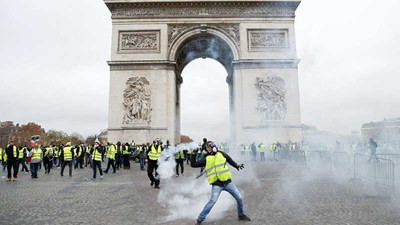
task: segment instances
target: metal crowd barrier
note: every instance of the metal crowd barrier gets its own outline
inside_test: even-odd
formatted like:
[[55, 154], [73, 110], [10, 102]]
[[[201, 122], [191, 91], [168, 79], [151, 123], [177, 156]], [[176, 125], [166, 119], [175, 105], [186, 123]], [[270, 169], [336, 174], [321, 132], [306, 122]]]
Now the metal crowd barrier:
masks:
[[306, 152], [307, 164], [308, 166], [313, 167], [332, 172], [333, 171], [341, 173], [346, 175], [350, 175], [351, 173], [351, 166], [350, 157], [348, 153], [346, 152], [336, 152], [316, 150], [310, 150]]
[[354, 156], [354, 168], [353, 175], [354, 179], [361, 179], [373, 182], [376, 184], [392, 188], [394, 189], [395, 185], [395, 175], [394, 177], [395, 170], [395, 166], [393, 161], [389, 159], [361, 154], [356, 153]]
[[300, 150], [294, 151], [285, 150], [281, 150], [277, 152], [278, 155], [278, 159], [281, 161], [288, 161], [296, 163], [298, 163], [306, 165], [306, 159], [305, 152], [303, 151], [298, 151]]

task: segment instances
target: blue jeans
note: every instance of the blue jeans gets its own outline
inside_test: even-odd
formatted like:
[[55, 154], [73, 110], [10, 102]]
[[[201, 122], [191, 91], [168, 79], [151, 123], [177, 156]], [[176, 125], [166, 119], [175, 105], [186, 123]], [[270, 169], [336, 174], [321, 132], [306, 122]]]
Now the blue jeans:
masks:
[[217, 201], [222, 191], [226, 191], [229, 193], [236, 199], [237, 203], [237, 208], [238, 216], [240, 216], [244, 215], [243, 206], [243, 199], [239, 191], [233, 183], [232, 181], [231, 183], [230, 183], [224, 187], [219, 186], [215, 185], [212, 185], [212, 188], [211, 197], [208, 203], [207, 203], [198, 217], [198, 221], [203, 221], [209, 213]]
[[37, 173], [38, 169], [40, 163], [31, 163], [31, 176], [33, 177], [37, 177]]
[[144, 158], [141, 158], [139, 159], [140, 165], [141, 170], [144, 170], [145, 160]]

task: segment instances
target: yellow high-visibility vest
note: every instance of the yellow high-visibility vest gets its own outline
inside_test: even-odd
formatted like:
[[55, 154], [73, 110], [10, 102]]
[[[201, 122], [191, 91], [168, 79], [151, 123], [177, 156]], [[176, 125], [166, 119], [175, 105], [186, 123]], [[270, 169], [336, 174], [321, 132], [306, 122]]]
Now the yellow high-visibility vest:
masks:
[[224, 182], [225, 181], [229, 181], [227, 180], [231, 179], [231, 174], [227, 165], [226, 164], [226, 158], [219, 152], [218, 152], [214, 155], [210, 155], [206, 156], [206, 162], [205, 173], [206, 173], [209, 184], [213, 184], [215, 181], [219, 180]]
[[98, 148], [95, 148], [93, 152], [92, 159], [92, 160], [97, 161], [102, 161], [102, 155], [98, 150]]
[[177, 153], [176, 152], [175, 158], [178, 159], [184, 159], [184, 152], [185, 151], [181, 150]]
[[37, 160], [41, 160], [42, 150], [39, 148], [35, 149], [32, 149], [33, 154], [32, 155], [31, 159], [34, 160], [39, 159]]
[[160, 157], [162, 150], [160, 144], [157, 149], [157, 151], [154, 145], [151, 146], [151, 150], [148, 154], [150, 160], [158, 160], [159, 156]]
[[70, 147], [64, 147], [63, 150], [64, 161], [70, 161], [72, 158], [72, 148]]

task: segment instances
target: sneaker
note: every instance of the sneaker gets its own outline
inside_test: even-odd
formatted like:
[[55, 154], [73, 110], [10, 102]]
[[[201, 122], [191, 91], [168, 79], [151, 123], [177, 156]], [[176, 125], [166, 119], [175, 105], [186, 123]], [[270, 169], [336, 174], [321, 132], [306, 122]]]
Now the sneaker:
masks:
[[179, 177], [178, 173], [176, 176], [177, 177]]
[[13, 181], [17, 181], [17, 177], [16, 179], [14, 176]]
[[199, 225], [203, 222], [196, 219], [194, 225]]
[[151, 181], [151, 184], [149, 185], [153, 186], [154, 185], [154, 181]]
[[155, 186], [155, 189], [160, 189], [160, 187], [159, 186]]
[[107, 174], [108, 172], [109, 171], [104, 171], [102, 172]]
[[7, 181], [11, 181], [11, 178], [8, 178]]
[[103, 179], [103, 176], [101, 174], [100, 179]]
[[239, 216], [238, 219], [238, 220], [243, 221], [251, 221], [251, 219], [245, 215], [241, 215], [243, 216]]
[[61, 178], [63, 175], [64, 174], [60, 174]]

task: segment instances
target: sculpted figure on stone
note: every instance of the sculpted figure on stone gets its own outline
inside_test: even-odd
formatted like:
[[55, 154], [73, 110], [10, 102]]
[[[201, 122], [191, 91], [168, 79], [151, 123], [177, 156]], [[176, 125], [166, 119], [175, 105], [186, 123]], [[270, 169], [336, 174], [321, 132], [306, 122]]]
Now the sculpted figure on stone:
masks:
[[126, 83], [126, 88], [125, 88], [123, 97], [124, 97], [123, 105], [124, 109], [124, 113], [123, 124], [129, 124], [135, 122], [151, 122], [151, 110], [152, 112], [151, 103], [151, 92], [148, 88], [149, 82], [146, 78], [142, 77], [130, 77]]
[[256, 83], [255, 85], [258, 91], [258, 97], [257, 108], [261, 121], [284, 120], [286, 116], [287, 109], [286, 100], [285, 102], [286, 96], [285, 81], [280, 77], [274, 76], [270, 76], [263, 79], [261, 78], [256, 78]]

